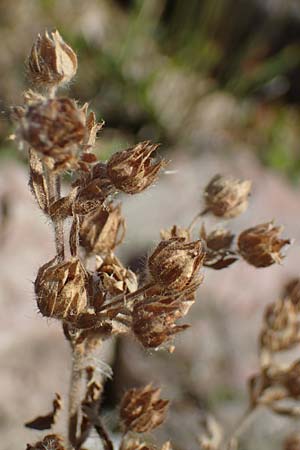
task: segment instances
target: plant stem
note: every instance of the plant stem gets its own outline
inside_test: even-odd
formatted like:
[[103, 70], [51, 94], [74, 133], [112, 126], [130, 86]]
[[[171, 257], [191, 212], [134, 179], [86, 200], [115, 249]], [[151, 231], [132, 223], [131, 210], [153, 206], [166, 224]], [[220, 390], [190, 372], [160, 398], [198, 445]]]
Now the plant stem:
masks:
[[243, 432], [247, 425], [249, 425], [249, 420], [254, 414], [257, 410], [257, 408], [253, 407], [249, 407], [237, 423], [235, 427], [231, 433], [228, 439], [226, 447], [226, 450], [233, 450], [237, 449], [237, 440], [240, 434]]
[[[65, 257], [64, 240], [64, 235], [63, 220], [61, 219], [52, 218], [53, 224], [54, 225], [55, 241], [57, 256], [59, 262], [63, 262]], [[61, 177], [55, 174], [46, 168], [47, 180], [48, 180], [49, 200], [51, 206], [51, 203], [60, 199], [61, 191]]]
[[202, 217], [209, 212], [209, 208], [206, 208], [200, 212], [193, 218], [191, 222], [187, 228], [187, 229], [190, 233], [193, 229], [198, 220]]
[[69, 442], [70, 446], [70, 450], [75, 448], [77, 440], [77, 432], [79, 420], [79, 415], [81, 404], [82, 387], [82, 383], [83, 361], [85, 357], [84, 344], [83, 343], [79, 344], [75, 344], [72, 349], [72, 366], [70, 383], [69, 398], [69, 411], [68, 434]]

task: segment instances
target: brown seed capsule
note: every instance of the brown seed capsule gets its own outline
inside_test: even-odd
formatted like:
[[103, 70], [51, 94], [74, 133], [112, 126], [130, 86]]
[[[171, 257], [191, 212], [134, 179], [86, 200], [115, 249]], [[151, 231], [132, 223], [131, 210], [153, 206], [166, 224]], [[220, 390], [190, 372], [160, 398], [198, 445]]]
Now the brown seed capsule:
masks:
[[[186, 314], [190, 306], [189, 301], [179, 298], [175, 298], [164, 296], [156, 296], [140, 302], [135, 302], [132, 315], [132, 328], [135, 335], [142, 345], [146, 348], [157, 348], [168, 341], [176, 334], [188, 328], [188, 325], [176, 325], [175, 321]], [[192, 299], [191, 304], [194, 303]]]
[[38, 272], [35, 282], [35, 291], [38, 307], [43, 316], [61, 319], [67, 318], [71, 320], [84, 311], [87, 305], [87, 296], [85, 287], [86, 275], [84, 268], [78, 258], [72, 258], [68, 261], [56, 264], [56, 258], [41, 267]]
[[216, 229], [209, 233], [207, 233], [204, 224], [200, 231], [200, 235], [201, 239], [205, 242], [206, 246], [206, 253], [204, 261], [204, 266], [206, 266], [218, 270], [225, 268], [229, 266], [238, 260], [238, 256], [234, 250], [230, 250], [234, 239], [234, 235], [228, 230], [221, 228]]
[[112, 250], [123, 241], [125, 230], [125, 222], [123, 217], [121, 214], [121, 204], [114, 206], [112, 202], [107, 207], [99, 209], [85, 216], [80, 228], [80, 243], [88, 253], [93, 253], [97, 254], [106, 253]]
[[46, 436], [45, 436], [42, 441], [37, 442], [33, 445], [27, 444], [27, 446], [26, 450], [65, 450], [65, 448], [62, 437], [56, 434], [50, 434]]
[[248, 199], [251, 189], [251, 181], [247, 180], [243, 181], [231, 177], [227, 177], [220, 175], [215, 175], [206, 187], [204, 193], [204, 197], [207, 209], [217, 217], [230, 218], [234, 218], [246, 210], [248, 205]]
[[166, 162], [162, 160], [155, 162], [152, 154], [158, 147], [158, 145], [151, 144], [148, 140], [126, 150], [115, 153], [110, 159], [107, 164], [107, 172], [109, 177], [116, 188], [128, 194], [135, 194], [141, 192], [153, 183], [157, 178], [159, 170], [165, 166]]
[[125, 439], [122, 439], [120, 450], [157, 450], [157, 447], [156, 447], [152, 444], [147, 443], [139, 440], [140, 439], [129, 438]]
[[100, 278], [104, 291], [108, 293], [113, 296], [122, 293], [131, 293], [136, 291], [138, 287], [138, 283], [136, 275], [130, 270], [125, 268], [117, 257], [113, 253], [109, 253], [104, 259], [98, 258], [97, 261], [97, 267], [96, 272]]
[[121, 402], [120, 409], [120, 415], [122, 423], [126, 431], [133, 431], [139, 433], [149, 432], [150, 431], [162, 424], [166, 417], [169, 401], [161, 399], [160, 396], [161, 390], [152, 388], [151, 384], [143, 388], [131, 389], [125, 393]]
[[205, 255], [200, 241], [191, 242], [187, 243], [184, 238], [172, 238], [168, 240], [161, 241], [155, 250], [149, 258], [148, 265], [150, 273], [154, 281], [163, 289], [169, 291], [181, 291], [190, 283], [195, 279], [198, 271], [201, 268], [203, 261]]
[[284, 445], [284, 450], [300, 450], [300, 434], [298, 433], [294, 433], [285, 440]]
[[284, 288], [283, 297], [286, 298], [292, 302], [296, 309], [299, 314], [300, 310], [300, 280], [299, 278], [296, 278], [292, 279], [286, 284]]
[[256, 267], [266, 267], [275, 263], [279, 263], [282, 261], [283, 257], [281, 250], [285, 245], [290, 244], [290, 239], [283, 239], [279, 238], [279, 234], [283, 231], [283, 227], [278, 226], [274, 226], [272, 222], [269, 222], [255, 226], [244, 231], [239, 235], [238, 242], [238, 248], [241, 255], [248, 263]]
[[28, 63], [28, 76], [33, 84], [49, 87], [69, 82], [75, 75], [77, 70], [77, 58], [72, 48], [65, 43], [58, 31], [54, 31], [49, 33], [47, 31], [42, 35], [39, 34], [32, 48]]
[[298, 360], [293, 363], [285, 372], [282, 377], [283, 378], [282, 383], [286, 388], [288, 390], [290, 398], [299, 399], [300, 397], [300, 360]]
[[84, 115], [77, 107], [74, 101], [67, 98], [60, 98], [58, 99], [52, 99], [36, 103], [28, 107], [25, 115], [20, 121], [20, 129], [23, 139], [28, 142], [30, 146], [45, 156], [53, 158], [56, 163], [62, 163], [73, 156], [74, 151], [73, 146], [78, 146], [82, 140], [85, 134], [85, 119]]

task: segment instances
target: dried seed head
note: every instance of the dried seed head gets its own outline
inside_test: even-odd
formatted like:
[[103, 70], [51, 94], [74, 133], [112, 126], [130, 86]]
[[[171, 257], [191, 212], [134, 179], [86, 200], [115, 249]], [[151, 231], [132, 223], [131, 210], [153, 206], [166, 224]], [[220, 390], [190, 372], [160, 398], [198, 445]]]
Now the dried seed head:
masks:
[[27, 444], [27, 449], [25, 450], [65, 450], [65, 446], [64, 445], [63, 440], [59, 435], [55, 434], [52, 434], [45, 436], [42, 441], [37, 442], [33, 445]]
[[135, 302], [132, 315], [132, 328], [134, 333], [137, 338], [145, 348], [157, 348], [163, 344], [169, 342], [174, 335], [188, 328], [188, 325], [176, 325], [176, 320], [177, 320], [186, 314], [194, 299], [174, 298], [166, 296], [156, 296], [140, 302]]
[[56, 165], [62, 165], [74, 157], [74, 145], [78, 150], [78, 145], [82, 140], [85, 134], [85, 118], [83, 114], [77, 107], [75, 102], [67, 98], [58, 98], [36, 103], [28, 107], [25, 115], [20, 121], [20, 131], [23, 139], [32, 147], [37, 151], [45, 156], [52, 157]]
[[202, 240], [206, 243], [206, 253], [204, 261], [204, 265], [211, 268], [218, 270], [225, 268], [229, 266], [238, 260], [238, 256], [235, 251], [231, 250], [231, 247], [234, 239], [234, 235], [228, 230], [221, 228], [216, 229], [209, 233], [207, 233], [205, 228], [203, 224], [200, 231], [200, 236]]
[[35, 291], [38, 307], [43, 316], [61, 319], [67, 318], [69, 319], [76, 318], [77, 315], [84, 311], [87, 305], [87, 296], [85, 287], [86, 277], [86, 273], [79, 259], [77, 258], [72, 258], [68, 261], [56, 264], [56, 258], [41, 267], [38, 272], [35, 282]]
[[206, 187], [204, 193], [204, 197], [206, 204], [208, 210], [212, 212], [215, 216], [229, 219], [237, 216], [246, 210], [248, 205], [248, 199], [251, 189], [252, 182], [248, 180], [243, 181], [230, 177], [219, 175], [215, 175]]
[[156, 449], [158, 448], [153, 445], [142, 441], [138, 439], [131, 438], [129, 439], [122, 439], [120, 450], [158, 450]]
[[175, 225], [169, 229], [163, 230], [161, 230], [160, 235], [162, 240], [168, 240], [172, 238], [183, 238], [187, 241], [191, 240], [190, 239], [190, 233], [188, 229], [180, 227], [180, 226]]
[[284, 450], [300, 450], [300, 434], [298, 433], [294, 433], [285, 440], [284, 445]]
[[158, 145], [153, 145], [148, 140], [126, 150], [115, 153], [110, 159], [107, 164], [107, 173], [116, 188], [128, 194], [135, 194], [141, 192], [153, 183], [157, 179], [158, 171], [167, 164], [162, 160], [155, 162], [152, 154], [158, 147]]
[[111, 295], [117, 295], [121, 293], [131, 293], [136, 291], [138, 287], [137, 276], [130, 270], [125, 268], [117, 257], [113, 253], [109, 253], [104, 259], [97, 258], [97, 269], [96, 271], [102, 283], [104, 290]]
[[272, 222], [269, 222], [255, 226], [244, 231], [239, 235], [238, 244], [239, 251], [242, 257], [250, 264], [256, 267], [266, 267], [276, 263], [281, 263], [283, 256], [280, 251], [285, 245], [290, 244], [290, 239], [282, 239], [278, 237], [284, 228], [279, 226], [274, 226]]
[[191, 242], [187, 243], [184, 238], [172, 238], [168, 240], [161, 241], [148, 260], [148, 265], [150, 273], [154, 281], [163, 289], [167, 291], [182, 291], [186, 286], [194, 281], [197, 275], [198, 271], [201, 267], [205, 256], [202, 245], [200, 241]]
[[123, 217], [121, 214], [121, 204], [114, 206], [112, 202], [106, 207], [100, 208], [96, 211], [85, 216], [80, 228], [80, 243], [88, 253], [93, 253], [97, 254], [106, 253], [112, 250], [123, 241], [125, 230], [125, 222]]
[[122, 423], [126, 431], [133, 431], [139, 433], [149, 432], [162, 424], [166, 417], [169, 401], [161, 399], [160, 396], [161, 390], [152, 388], [151, 384], [143, 388], [131, 389], [125, 393], [121, 402], [120, 409], [120, 415]]
[[42, 35], [39, 34], [32, 48], [28, 63], [28, 76], [33, 84], [49, 87], [69, 82], [75, 75], [77, 70], [77, 58], [72, 48], [65, 43], [58, 31], [54, 31], [49, 33], [47, 31]]
[[296, 309], [292, 302], [287, 299], [285, 300], [280, 300], [267, 306], [264, 316], [264, 323], [260, 341], [261, 341], [261, 347], [270, 351], [273, 352], [289, 349], [299, 342], [300, 337]]

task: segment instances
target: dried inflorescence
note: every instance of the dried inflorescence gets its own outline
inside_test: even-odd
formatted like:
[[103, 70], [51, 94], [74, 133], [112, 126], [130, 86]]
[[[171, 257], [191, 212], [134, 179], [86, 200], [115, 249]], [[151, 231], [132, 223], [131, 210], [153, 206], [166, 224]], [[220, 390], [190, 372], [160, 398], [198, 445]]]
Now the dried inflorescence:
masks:
[[261, 224], [243, 231], [239, 236], [238, 241], [238, 245], [239, 251], [243, 258], [250, 264], [256, 267], [266, 267], [275, 263], [279, 263], [283, 260], [282, 248], [289, 244], [290, 244], [290, 239], [283, 239], [279, 237], [280, 233], [283, 231], [283, 227], [279, 226], [275, 226], [271, 221], [267, 223]]
[[213, 214], [218, 217], [229, 218], [234, 218], [246, 210], [248, 205], [248, 198], [250, 194], [252, 182], [247, 180], [243, 181], [230, 177], [220, 175], [216, 175], [205, 188], [204, 197], [207, 209]]
[[56, 99], [46, 99], [43, 101], [32, 104], [26, 110], [20, 122], [20, 131], [23, 139], [33, 148], [43, 156], [52, 158], [48, 164], [52, 164], [54, 168], [71, 168], [76, 154], [76, 148], [82, 141], [85, 135], [85, 117], [74, 101], [67, 98], [60, 98]]
[[87, 305], [86, 282], [86, 272], [78, 258], [72, 258], [68, 261], [57, 263], [55, 258], [45, 264], [39, 269], [35, 283], [35, 291], [37, 299], [37, 303], [40, 311], [44, 316], [62, 319], [67, 318], [72, 319], [85, 310]]
[[28, 61], [28, 76], [30, 80], [34, 85], [50, 87], [69, 82], [75, 75], [77, 71], [77, 56], [70, 46], [66, 44], [57, 30], [50, 33], [46, 31], [43, 35], [39, 34], [32, 48]]
[[123, 240], [125, 232], [125, 221], [121, 213], [121, 204], [114, 206], [112, 202], [103, 208], [99, 208], [95, 211], [85, 216], [80, 228], [80, 243], [88, 253], [100, 254], [109, 252], [115, 249]]
[[[167, 347], [170, 352], [174, 350], [173, 337], [190, 326], [177, 322], [186, 315], [196, 299], [196, 291], [202, 282], [201, 268], [225, 269], [239, 259], [239, 255], [255, 267], [265, 267], [281, 260], [281, 250], [290, 240], [278, 238], [281, 228], [269, 223], [250, 228], [239, 235], [237, 249], [232, 231], [218, 227], [207, 232], [203, 223], [195, 238], [192, 231], [198, 220], [207, 212], [224, 219], [235, 218], [247, 208], [252, 182], [218, 175], [211, 180], [204, 191], [205, 206], [187, 227], [176, 225], [160, 233], [162, 239], [148, 259], [147, 276], [138, 278], [134, 272], [124, 266], [114, 252], [124, 239], [125, 221], [121, 213], [121, 206], [111, 201], [117, 193], [138, 194], [156, 182], [159, 173], [166, 165], [166, 161], [155, 157], [158, 145], [145, 141], [114, 154], [106, 161], [100, 161], [93, 151], [98, 133], [103, 126], [103, 121], [97, 122], [95, 114], [68, 97], [56, 97], [56, 89], [74, 77], [77, 69], [77, 56], [56, 31], [39, 35], [32, 48], [28, 63], [28, 74], [34, 88], [24, 94], [24, 106], [14, 108], [14, 117], [18, 124], [18, 137], [29, 150], [30, 186], [39, 207], [53, 224], [56, 250], [56, 256], [39, 269], [34, 285], [38, 308], [42, 315], [61, 321], [64, 333], [71, 347], [73, 362], [69, 402], [68, 441], [67, 448], [82, 449], [92, 429], [96, 431], [106, 450], [113, 450], [113, 443], [101, 420], [100, 411], [103, 377], [97, 369], [93, 353], [102, 341], [113, 336], [131, 332], [145, 348]], [[267, 404], [278, 411], [277, 399], [300, 399], [300, 363], [296, 362], [284, 368], [271, 364], [274, 352], [286, 350], [297, 343], [299, 338], [299, 286], [295, 285], [287, 298], [270, 306], [266, 313], [260, 343], [261, 354], [265, 355], [261, 370], [250, 382], [251, 405]], [[160, 390], [148, 385], [144, 388], [129, 390], [122, 399], [120, 414], [125, 433], [119, 446], [119, 450], [157, 450], [156, 446], [131, 437], [130, 432], [144, 433], [152, 430], [164, 421], [169, 401], [160, 399]], [[53, 427], [61, 403], [57, 396], [51, 413], [36, 418], [26, 425], [39, 429]], [[59, 436], [52, 434], [32, 446], [28, 446], [28, 450], [65, 450], [65, 445]], [[222, 441], [222, 432], [209, 421], [202, 445], [215, 450]], [[70, 179], [70, 189], [62, 195], [61, 182], [66, 170]], [[167, 441], [160, 450], [171, 450]]]
[[163, 423], [168, 409], [169, 401], [161, 399], [160, 396], [161, 390], [157, 388], [153, 388], [152, 385], [148, 385], [143, 388], [137, 388], [127, 391], [123, 397], [120, 407], [120, 415], [121, 421], [126, 431], [133, 431], [139, 433], [149, 432]]
[[149, 271], [153, 279], [162, 290], [169, 291], [181, 291], [185, 289], [190, 284], [197, 281], [198, 272], [202, 265], [205, 254], [202, 246], [201, 241], [190, 242], [186, 242], [185, 238], [172, 238], [170, 239], [161, 241], [149, 258], [148, 263]]
[[115, 153], [108, 162], [107, 167], [107, 173], [112, 182], [117, 189], [128, 194], [133, 194], [141, 192], [151, 185], [157, 178], [158, 173], [166, 164], [164, 160], [157, 161], [156, 163], [152, 155], [157, 149], [159, 146], [151, 144], [149, 141], [145, 141], [132, 148]]

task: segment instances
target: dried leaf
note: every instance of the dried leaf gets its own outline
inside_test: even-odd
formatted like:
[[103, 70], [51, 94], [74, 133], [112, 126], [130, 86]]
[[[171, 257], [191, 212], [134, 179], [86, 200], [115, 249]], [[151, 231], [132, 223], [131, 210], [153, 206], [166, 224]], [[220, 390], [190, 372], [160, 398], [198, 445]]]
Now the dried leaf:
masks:
[[79, 244], [79, 235], [80, 221], [78, 215], [74, 215], [72, 224], [70, 232], [69, 240], [70, 252], [73, 257], [77, 256], [78, 252]]
[[52, 427], [56, 422], [57, 417], [58, 413], [62, 408], [62, 404], [60, 395], [56, 392], [56, 396], [53, 402], [53, 409], [51, 412], [44, 416], [39, 416], [32, 420], [32, 421], [25, 423], [25, 427], [33, 429], [38, 430], [47, 430], [52, 428]]
[[49, 212], [51, 217], [55, 220], [64, 219], [73, 214], [73, 208], [76, 197], [77, 196], [78, 188], [74, 188], [69, 194], [69, 195], [61, 198], [50, 205], [50, 209]]
[[49, 208], [49, 195], [46, 181], [44, 175], [42, 162], [35, 151], [31, 149], [29, 152], [30, 176], [29, 183], [32, 192], [36, 199], [41, 210], [47, 213]]

